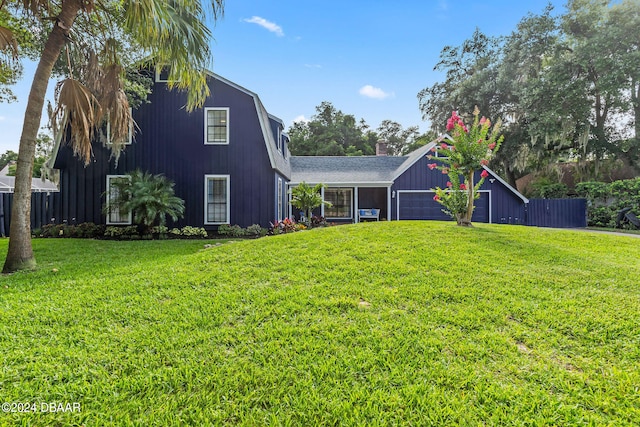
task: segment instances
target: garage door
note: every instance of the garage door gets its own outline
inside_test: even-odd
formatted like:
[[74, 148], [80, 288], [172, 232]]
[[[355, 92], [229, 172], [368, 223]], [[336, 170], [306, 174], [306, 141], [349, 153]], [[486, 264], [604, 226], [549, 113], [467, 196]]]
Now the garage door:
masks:
[[[402, 220], [451, 220], [450, 216], [442, 212], [442, 205], [433, 200], [434, 192], [430, 191], [410, 192], [398, 191], [398, 218]], [[475, 208], [472, 221], [479, 222], [489, 222], [489, 206], [490, 192], [480, 192], [480, 198], [475, 201]]]

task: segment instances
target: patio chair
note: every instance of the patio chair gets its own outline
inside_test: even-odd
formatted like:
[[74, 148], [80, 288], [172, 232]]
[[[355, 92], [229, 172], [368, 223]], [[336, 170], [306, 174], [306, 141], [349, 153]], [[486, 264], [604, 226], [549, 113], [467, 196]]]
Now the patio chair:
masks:
[[622, 228], [622, 223], [625, 219], [626, 214], [632, 209], [631, 207], [627, 207], [618, 211], [616, 219], [616, 228]]
[[625, 218], [632, 224], [637, 228], [640, 229], [640, 219], [632, 212], [628, 212], [625, 214]]

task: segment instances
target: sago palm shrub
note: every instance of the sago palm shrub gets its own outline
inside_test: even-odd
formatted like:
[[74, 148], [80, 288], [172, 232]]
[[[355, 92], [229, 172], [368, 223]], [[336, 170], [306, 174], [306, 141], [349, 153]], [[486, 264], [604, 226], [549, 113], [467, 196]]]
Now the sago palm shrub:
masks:
[[164, 176], [159, 174], [155, 175], [137, 170], [128, 174], [128, 179], [114, 181], [112, 185], [118, 188], [114, 198], [110, 201], [111, 209], [115, 208], [123, 212], [131, 212], [134, 223], [140, 225], [142, 234], [147, 234], [152, 226], [156, 225], [165, 226], [167, 216], [176, 221], [184, 216], [185, 205], [183, 200], [175, 195], [173, 182]]

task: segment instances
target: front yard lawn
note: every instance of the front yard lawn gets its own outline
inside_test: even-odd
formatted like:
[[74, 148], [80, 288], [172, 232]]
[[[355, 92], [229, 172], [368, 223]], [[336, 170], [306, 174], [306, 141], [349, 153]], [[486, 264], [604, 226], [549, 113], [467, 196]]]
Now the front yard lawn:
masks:
[[[123, 242], [62, 239], [34, 239], [39, 270], [0, 277], [0, 394], [2, 402], [36, 403], [34, 412], [18, 413], [3, 405], [0, 425], [67, 426], [302, 425], [637, 425], [640, 415], [640, 239], [631, 237], [517, 226], [479, 224], [470, 230], [443, 222], [379, 222], [327, 228], [203, 248], [205, 242], [184, 240]], [[60, 403], [71, 411], [43, 411], [48, 403]], [[0, 240], [0, 255], [6, 254], [7, 240]]]

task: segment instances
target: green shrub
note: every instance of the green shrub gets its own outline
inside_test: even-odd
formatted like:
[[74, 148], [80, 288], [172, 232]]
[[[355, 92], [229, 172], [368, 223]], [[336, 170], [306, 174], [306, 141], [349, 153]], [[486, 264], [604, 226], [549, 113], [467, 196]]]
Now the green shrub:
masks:
[[611, 191], [608, 184], [603, 182], [598, 182], [591, 181], [587, 182], [578, 183], [575, 188], [576, 194], [581, 197], [586, 198], [589, 204], [595, 205], [602, 204], [606, 204], [608, 199], [611, 195]]
[[124, 239], [122, 238], [131, 239], [139, 238], [137, 226], [109, 226], [105, 228], [104, 235], [106, 237]]
[[267, 234], [267, 230], [263, 228], [258, 224], [252, 224], [252, 225], [246, 228], [245, 233], [246, 236], [255, 237], [261, 237], [266, 235]]
[[533, 191], [532, 192], [532, 198], [542, 198], [546, 199], [559, 198], [566, 198], [568, 194], [568, 189], [566, 185], [562, 183], [552, 182], [547, 178], [540, 178], [532, 184]]
[[207, 231], [204, 228], [200, 227], [185, 226], [179, 231], [181, 231], [180, 235], [187, 237], [208, 237]]
[[244, 229], [238, 225], [221, 224], [218, 228], [218, 234], [222, 236], [237, 237], [242, 237], [246, 235], [246, 233]]
[[169, 228], [163, 225], [159, 225], [151, 228], [151, 233], [154, 234], [158, 234], [162, 235], [163, 234], [167, 234]]
[[588, 202], [588, 226], [614, 227], [619, 210], [630, 207], [635, 215], [640, 215], [640, 178], [625, 180], [619, 180], [611, 183], [593, 182], [584, 182], [576, 185], [576, 193], [582, 197], [586, 198]]

